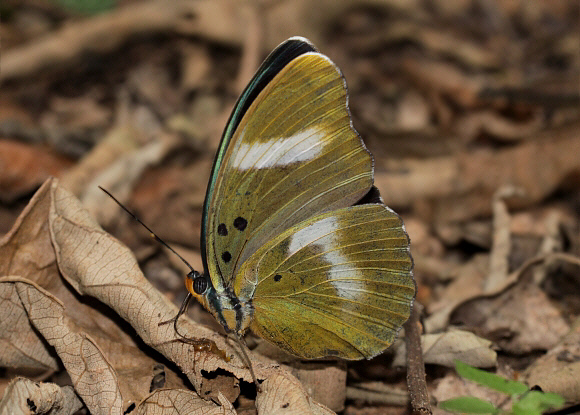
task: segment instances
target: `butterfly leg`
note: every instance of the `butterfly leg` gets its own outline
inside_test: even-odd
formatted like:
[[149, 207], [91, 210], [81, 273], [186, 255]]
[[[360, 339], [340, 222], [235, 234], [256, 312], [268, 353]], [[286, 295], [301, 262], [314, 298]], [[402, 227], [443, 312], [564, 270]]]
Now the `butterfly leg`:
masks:
[[234, 339], [237, 343], [240, 348], [243, 358], [244, 362], [249, 370], [258, 393], [261, 393], [262, 391], [260, 384], [254, 372], [252, 362], [249, 357], [246, 350], [248, 347], [243, 337], [237, 334], [234, 333], [229, 337]]
[[191, 338], [185, 336], [179, 332], [177, 324], [179, 317], [185, 313], [192, 297], [192, 294], [188, 292], [176, 316], [171, 319], [158, 323], [158, 327], [166, 324], [173, 323], [175, 333], [178, 335], [179, 339], [175, 339], [190, 344], [194, 346], [195, 351], [202, 352], [200, 351], [210, 352], [218, 355], [226, 361], [230, 360], [226, 353], [218, 348], [214, 341], [205, 338], [201, 339]]

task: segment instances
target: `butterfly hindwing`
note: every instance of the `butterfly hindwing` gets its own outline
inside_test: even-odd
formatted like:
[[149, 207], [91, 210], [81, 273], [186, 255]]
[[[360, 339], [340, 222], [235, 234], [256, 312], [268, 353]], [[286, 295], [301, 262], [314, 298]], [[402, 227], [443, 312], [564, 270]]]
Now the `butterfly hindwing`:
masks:
[[233, 289], [240, 299], [252, 299], [254, 315], [251, 327], [254, 332], [290, 353], [305, 358], [314, 358], [332, 355], [347, 359], [370, 358], [386, 348], [393, 342], [399, 329], [408, 318], [416, 287], [411, 276], [412, 262], [409, 250], [409, 242], [400, 218], [392, 211], [380, 204], [369, 204], [345, 208], [316, 216], [297, 225], [274, 238], [256, 252], [243, 264]]
[[346, 86], [338, 68], [325, 56], [314, 52], [305, 52], [288, 62], [256, 96], [240, 121], [223, 154], [215, 179], [207, 214], [205, 255], [213, 285], [231, 286], [241, 266], [256, 250], [287, 229], [315, 215], [352, 205], [364, 195], [372, 185], [372, 159], [352, 125], [347, 106]]

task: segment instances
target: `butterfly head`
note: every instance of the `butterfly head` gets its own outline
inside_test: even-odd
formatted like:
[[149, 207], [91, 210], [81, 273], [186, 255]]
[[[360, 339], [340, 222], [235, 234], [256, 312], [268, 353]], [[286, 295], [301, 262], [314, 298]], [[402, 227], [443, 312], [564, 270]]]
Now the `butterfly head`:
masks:
[[194, 270], [191, 270], [187, 275], [185, 281], [187, 290], [208, 310], [208, 303], [207, 299], [209, 291], [213, 289], [210, 278], [204, 274]]
[[186, 282], [186, 287], [191, 294], [209, 311], [214, 315], [228, 333], [232, 332], [241, 335], [246, 331], [250, 324], [253, 316], [253, 308], [251, 302], [241, 302], [232, 290], [220, 287], [216, 290], [209, 276], [194, 270], [187, 275]]

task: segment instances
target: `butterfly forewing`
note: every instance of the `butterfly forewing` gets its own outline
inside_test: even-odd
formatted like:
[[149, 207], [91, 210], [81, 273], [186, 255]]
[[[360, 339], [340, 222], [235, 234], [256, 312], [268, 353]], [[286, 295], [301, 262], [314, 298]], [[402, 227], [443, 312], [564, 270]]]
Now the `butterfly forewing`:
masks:
[[345, 83], [337, 67], [323, 55], [311, 52], [303, 54], [292, 60], [274, 77], [255, 99], [241, 120], [227, 147], [220, 165], [209, 207], [206, 233], [207, 237], [206, 252], [210, 274], [214, 285], [232, 285], [241, 265], [257, 250], [271, 239], [293, 226], [315, 215], [352, 205], [364, 195], [372, 185], [372, 159], [356, 132], [352, 127], [348, 110]]
[[411, 275], [412, 261], [409, 251], [409, 241], [399, 217], [383, 205], [370, 204], [345, 208], [316, 216], [297, 225], [274, 238], [254, 253], [242, 267], [234, 288], [240, 299], [252, 299], [254, 308], [253, 331], [292, 354], [305, 358], [314, 358], [332, 355], [348, 359], [370, 358], [387, 348], [394, 341], [397, 331], [408, 318], [416, 287]]

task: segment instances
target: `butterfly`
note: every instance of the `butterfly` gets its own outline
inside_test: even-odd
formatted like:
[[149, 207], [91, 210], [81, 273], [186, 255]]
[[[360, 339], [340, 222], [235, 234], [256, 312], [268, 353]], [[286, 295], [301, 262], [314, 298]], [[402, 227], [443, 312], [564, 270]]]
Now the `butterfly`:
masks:
[[353, 360], [374, 357], [391, 345], [401, 327], [409, 317], [416, 289], [412, 274], [413, 262], [410, 252], [410, 243], [401, 218], [384, 204], [373, 182], [373, 159], [352, 124], [345, 81], [338, 67], [304, 38], [293, 37], [280, 44], [265, 60], [236, 103], [225, 129], [214, 162], [203, 207], [201, 249], [204, 271], [191, 271], [186, 278], [188, 297], [193, 296], [231, 333], [240, 338], [248, 329], [292, 355], [309, 359], [330, 356]]

